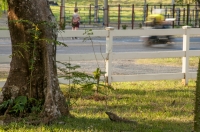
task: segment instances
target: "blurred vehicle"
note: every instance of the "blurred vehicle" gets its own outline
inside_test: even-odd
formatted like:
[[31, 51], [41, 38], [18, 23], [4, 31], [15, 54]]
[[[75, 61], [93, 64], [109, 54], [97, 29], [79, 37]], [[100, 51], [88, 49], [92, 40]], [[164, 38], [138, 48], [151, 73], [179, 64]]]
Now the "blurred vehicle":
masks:
[[[145, 22], [146, 27], [143, 27], [144, 30], [155, 29], [167, 29], [172, 28], [172, 22], [176, 19], [174, 18], [169, 18], [165, 19], [163, 14], [164, 12], [164, 10], [162, 9], [154, 9], [151, 15], [148, 16]], [[170, 35], [166, 35], [162, 36], [141, 36], [141, 40], [142, 40], [144, 45], [146, 46], [150, 46], [156, 44], [171, 44], [173, 40], [173, 37]]]

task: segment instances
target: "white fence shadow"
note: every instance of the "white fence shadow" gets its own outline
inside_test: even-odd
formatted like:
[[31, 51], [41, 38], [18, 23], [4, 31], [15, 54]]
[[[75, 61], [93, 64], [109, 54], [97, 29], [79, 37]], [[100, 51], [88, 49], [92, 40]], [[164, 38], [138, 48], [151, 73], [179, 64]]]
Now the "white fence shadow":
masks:
[[[156, 80], [169, 80], [182, 79], [186, 85], [188, 83], [188, 79], [193, 79], [197, 77], [197, 72], [189, 72], [189, 57], [194, 56], [200, 56], [200, 50], [189, 50], [190, 44], [190, 35], [200, 35], [200, 30], [197, 28], [192, 28], [185, 26], [181, 29], [156, 29], [144, 30], [140, 29], [136, 30], [115, 30], [111, 27], [107, 27], [106, 30], [92, 30], [93, 34], [89, 36], [94, 37], [98, 36], [101, 37], [106, 37], [106, 53], [95, 53], [98, 60], [102, 60], [106, 57], [106, 78], [109, 85], [113, 82], [126, 82], [133, 81]], [[183, 50], [179, 51], [165, 51], [145, 52], [112, 52], [113, 44], [113, 36], [147, 36], [149, 35], [183, 35]], [[132, 59], [165, 58], [172, 58], [175, 57], [182, 57], [182, 73], [164, 73], [150, 74], [128, 75], [112, 75], [112, 61], [115, 60]], [[66, 61], [66, 58], [70, 58], [70, 61], [84, 61], [95, 60], [94, 54], [69, 54], [71, 55], [63, 54], [57, 54], [57, 61]], [[75, 36], [80, 37], [85, 37], [85, 30], [72, 31], [70, 30], [65, 30], [64, 32], [60, 33], [58, 37], [71, 37]], [[6, 55], [0, 55], [0, 63], [10, 62], [12, 60]], [[0, 30], [0, 38], [5, 37], [9, 37], [9, 31]], [[0, 81], [0, 87], [4, 86], [5, 81]], [[63, 83], [67, 83], [67, 80], [59, 79], [59, 81]]]

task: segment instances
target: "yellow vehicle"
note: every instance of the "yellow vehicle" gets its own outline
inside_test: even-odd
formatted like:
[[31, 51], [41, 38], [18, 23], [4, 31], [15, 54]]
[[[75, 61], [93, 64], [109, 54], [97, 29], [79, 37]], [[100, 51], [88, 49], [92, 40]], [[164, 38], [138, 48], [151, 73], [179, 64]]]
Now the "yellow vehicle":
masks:
[[164, 13], [164, 9], [155, 9], [151, 12], [153, 13], [146, 18], [146, 22], [145, 22], [147, 26], [153, 26], [151, 27], [155, 26], [162, 25], [165, 20]]
[[162, 25], [165, 20], [163, 15], [161, 14], [152, 14], [148, 16], [147, 19], [146, 23], [152, 25], [150, 26]]
[[[163, 13], [164, 15], [164, 10], [162, 9], [154, 9], [151, 15], [148, 16], [145, 22], [145, 26], [148, 26], [143, 28], [149, 30], [153, 28], [154, 29], [167, 29], [172, 28], [172, 22], [176, 19], [172, 18], [168, 18], [166, 20], [164, 16]], [[142, 40], [144, 45], [146, 46], [150, 46], [156, 44], [171, 44], [171, 43], [173, 39], [173, 37], [169, 35], [159, 36], [160, 35], [155, 36], [157, 35], [153, 35], [151, 36], [141, 36], [141, 40]], [[159, 30], [158, 31], [159, 33]]]

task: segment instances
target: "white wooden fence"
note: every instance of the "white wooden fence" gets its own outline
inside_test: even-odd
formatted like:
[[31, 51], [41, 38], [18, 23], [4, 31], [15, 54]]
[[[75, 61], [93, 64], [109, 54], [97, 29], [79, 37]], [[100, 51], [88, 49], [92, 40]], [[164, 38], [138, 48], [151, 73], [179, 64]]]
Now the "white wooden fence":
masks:
[[[103, 58], [106, 58], [106, 76], [108, 84], [111, 84], [111, 82], [125, 82], [132, 81], [155, 80], [169, 80], [182, 79], [184, 82], [186, 86], [188, 82], [188, 79], [192, 79], [197, 77], [197, 72], [189, 72], [189, 57], [194, 56], [200, 56], [200, 50], [189, 50], [190, 44], [190, 35], [198, 35], [200, 34], [200, 30], [197, 28], [190, 28], [189, 26], [185, 26], [181, 28], [183, 29], [156, 29], [144, 30], [140, 29], [136, 30], [115, 30], [111, 27], [107, 27], [106, 30], [93, 30], [93, 35], [90, 36], [93, 37], [99, 36], [103, 37], [106, 37], [106, 52], [104, 53], [96, 53], [96, 58], [99, 60], [103, 60]], [[113, 37], [116, 36], [145, 36], [148, 35], [183, 35], [183, 50], [181, 51], [165, 51], [145, 52], [112, 52], [113, 42]], [[122, 59], [127, 59], [162, 58], [171, 58], [174, 57], [182, 57], [182, 72], [180, 73], [164, 73], [150, 74], [128, 75], [112, 75], [112, 60]], [[69, 54], [71, 55], [63, 54], [58, 54], [57, 56], [57, 60], [62, 61], [66, 61], [67, 59], [65, 58], [70, 58], [71, 61], [82, 61], [95, 60], [95, 58], [94, 54]], [[85, 30], [72, 31], [70, 30], [66, 30], [60, 34], [59, 33], [59, 37], [71, 37], [75, 36], [80, 37], [85, 37], [84, 32], [85, 34]], [[9, 55], [0, 55], [0, 63], [6, 62], [10, 62], [12, 60], [7, 56]], [[9, 37], [9, 31], [6, 31], [0, 30], [0, 38], [3, 37]], [[2, 87], [5, 82], [6, 81], [1, 81], [0, 83], [0, 87]], [[61, 79], [59, 81], [63, 83], [66, 81]]]

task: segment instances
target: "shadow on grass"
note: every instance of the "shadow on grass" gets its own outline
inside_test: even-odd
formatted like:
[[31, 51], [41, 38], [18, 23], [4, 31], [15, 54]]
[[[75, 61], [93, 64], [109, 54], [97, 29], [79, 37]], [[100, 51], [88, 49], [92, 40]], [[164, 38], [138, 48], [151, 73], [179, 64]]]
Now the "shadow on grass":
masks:
[[150, 120], [150, 121], [143, 119], [143, 121], [139, 122], [137, 125], [130, 123], [113, 122], [108, 119], [100, 119], [102, 118], [96, 119], [90, 119], [86, 118], [82, 117], [84, 118], [76, 118], [74, 119], [66, 118], [66, 126], [65, 126], [67, 130], [86, 131], [93, 131], [112, 132], [120, 132], [124, 131], [131, 132], [188, 132], [192, 130], [192, 122], [187, 121], [185, 122], [172, 121], [154, 120], [155, 121]]
[[36, 130], [49, 131], [70, 132], [93, 132], [91, 131], [100, 132], [188, 132], [192, 131], [193, 127], [192, 125], [193, 125], [191, 121], [180, 122], [175, 120], [150, 120], [144, 119], [142, 120], [136, 125], [132, 123], [113, 122], [108, 119], [100, 118], [85, 118], [87, 117], [74, 118], [62, 117], [62, 121], [48, 125], [40, 125], [38, 126], [26, 125], [22, 123], [19, 123], [2, 126], [0, 128], [1, 131], [10, 131], [14, 130], [19, 131], [19, 130], [24, 131], [31, 131]]
[[167, 97], [174, 96], [185, 97], [183, 98], [187, 97], [191, 97], [191, 95], [194, 95], [195, 89], [193, 88], [183, 89], [179, 88], [181, 89], [168, 89], [164, 90], [166, 89], [158, 90], [148, 90], [140, 89], [142, 90], [134, 89], [117, 89], [119, 90], [112, 92], [116, 95], [111, 95], [112, 97], [117, 95], [118, 94], [125, 98], [126, 98], [126, 96], [134, 95], [143, 96], [150, 94], [156, 95], [156, 97], [162, 96], [161, 97], [165, 96]]

